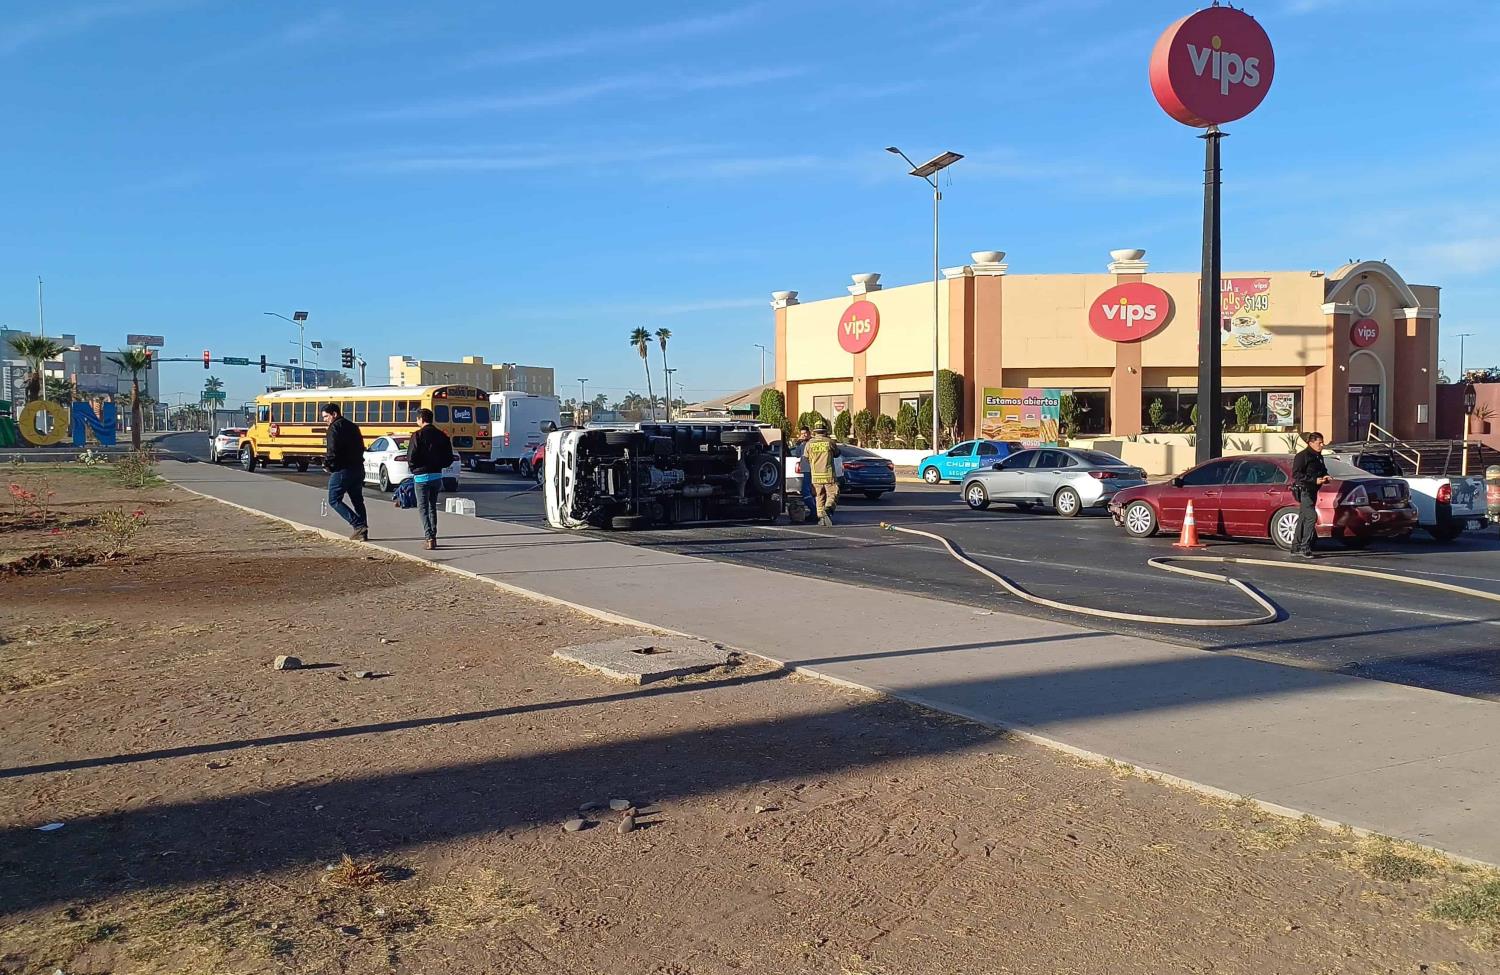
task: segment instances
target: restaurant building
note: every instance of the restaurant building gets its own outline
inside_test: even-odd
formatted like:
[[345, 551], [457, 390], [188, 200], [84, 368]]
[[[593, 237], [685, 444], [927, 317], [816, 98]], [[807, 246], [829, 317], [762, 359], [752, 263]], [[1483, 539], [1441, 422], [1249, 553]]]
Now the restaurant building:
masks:
[[[1196, 273], [1152, 273], [1141, 250], [1117, 250], [1102, 273], [1011, 275], [1003, 252], [976, 251], [970, 264], [945, 270], [937, 295], [937, 364], [964, 377], [963, 433], [972, 437], [984, 425], [986, 388], [1046, 389], [1072, 395], [1077, 408], [1075, 437], [1125, 436], [1189, 429], [1197, 396], [1199, 277]], [[1235, 403], [1246, 398], [1251, 410], [1245, 431], [1268, 433], [1320, 429], [1333, 440], [1364, 439], [1372, 422], [1408, 440], [1435, 436], [1439, 288], [1408, 284], [1394, 268], [1380, 261], [1361, 261], [1332, 271], [1225, 271], [1222, 280], [1222, 380], [1225, 416], [1235, 422]], [[846, 409], [895, 416], [904, 402], [917, 406], [933, 392], [934, 299], [932, 282], [884, 288], [877, 274], [857, 274], [847, 296], [803, 302], [794, 291], [774, 292], [776, 385], [785, 395], [788, 416], [815, 409], [830, 418]]]

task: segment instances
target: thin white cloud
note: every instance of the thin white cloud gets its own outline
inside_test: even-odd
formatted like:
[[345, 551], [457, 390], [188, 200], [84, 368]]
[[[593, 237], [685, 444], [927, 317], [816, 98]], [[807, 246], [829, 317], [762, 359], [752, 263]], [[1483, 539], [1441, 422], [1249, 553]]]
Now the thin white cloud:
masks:
[[105, 23], [158, 14], [198, 5], [203, 0], [112, 0], [112, 2], [98, 2], [72, 5], [29, 20], [14, 20], [0, 27], [0, 56], [12, 55], [26, 47], [41, 42], [85, 32]]
[[656, 96], [754, 86], [795, 77], [805, 73], [805, 69], [793, 67], [778, 67], [699, 75], [629, 75], [609, 77], [581, 83], [487, 96], [475, 96], [430, 100], [367, 113], [362, 117], [373, 120], [432, 120], [461, 118], [583, 103], [613, 94], [630, 93]]
[[1433, 266], [1450, 271], [1455, 274], [1486, 274], [1500, 270], [1500, 235], [1493, 235], [1449, 240], [1416, 247], [1414, 257], [1421, 262], [1423, 267]]
[[385, 174], [474, 173], [575, 170], [649, 163], [661, 159], [692, 156], [715, 150], [710, 144], [623, 144], [612, 146], [521, 145], [466, 147], [432, 147], [396, 150], [366, 155], [337, 164], [345, 171]]
[[664, 44], [727, 31], [750, 22], [763, 8], [764, 4], [757, 3], [723, 12], [640, 26], [606, 31], [593, 31], [573, 36], [534, 43], [518, 44], [495, 50], [476, 53], [460, 60], [456, 66], [462, 71], [485, 67], [524, 64], [657, 44]]

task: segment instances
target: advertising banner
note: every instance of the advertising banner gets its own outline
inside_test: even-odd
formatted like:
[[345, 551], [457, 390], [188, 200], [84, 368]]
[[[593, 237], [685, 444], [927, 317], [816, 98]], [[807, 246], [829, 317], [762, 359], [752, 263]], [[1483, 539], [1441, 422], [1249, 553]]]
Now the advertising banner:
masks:
[[1296, 403], [1296, 391], [1276, 391], [1266, 393], [1267, 416], [1269, 425], [1281, 428], [1288, 428], [1293, 426]]
[[1005, 441], [1020, 441], [1025, 447], [1056, 446], [1060, 428], [1060, 390], [1052, 388], [1007, 388], [985, 387], [984, 392], [984, 410], [980, 428], [980, 437]]
[[1269, 348], [1274, 336], [1266, 326], [1271, 295], [1271, 279], [1267, 277], [1221, 278], [1221, 344], [1224, 349], [1233, 351]]

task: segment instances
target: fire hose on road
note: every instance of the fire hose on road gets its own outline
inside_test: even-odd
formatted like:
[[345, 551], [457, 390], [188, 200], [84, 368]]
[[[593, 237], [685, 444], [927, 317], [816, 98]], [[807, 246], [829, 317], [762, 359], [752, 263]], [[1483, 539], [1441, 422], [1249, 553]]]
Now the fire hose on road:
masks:
[[971, 558], [946, 537], [932, 532], [881, 523], [881, 529], [930, 539], [941, 544], [953, 558], [992, 581], [1014, 596], [1030, 603], [1066, 612], [1108, 619], [1163, 625], [1203, 627], [1232, 627], [1258, 625], [1278, 621], [1282, 613], [1272, 601], [1246, 582], [1230, 576], [1172, 564], [1176, 562], [1190, 562], [1267, 567], [1357, 576], [1454, 593], [1500, 604], [1500, 594], [1433, 580], [1415, 579], [1376, 571], [1343, 566], [1312, 564], [1226, 556], [1185, 555], [1155, 557], [1147, 561], [1149, 567], [1202, 580], [1229, 585], [1243, 593], [1264, 612], [1257, 616], [1220, 619], [1188, 618], [1131, 613], [1084, 606], [1036, 596]]

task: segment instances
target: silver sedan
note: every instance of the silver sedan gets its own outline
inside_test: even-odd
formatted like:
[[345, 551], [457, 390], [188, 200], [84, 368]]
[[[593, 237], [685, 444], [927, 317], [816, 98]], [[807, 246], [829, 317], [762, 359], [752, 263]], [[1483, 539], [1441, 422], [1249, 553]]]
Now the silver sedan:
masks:
[[968, 473], [961, 484], [961, 495], [972, 510], [985, 510], [993, 503], [1011, 503], [1024, 511], [1038, 505], [1050, 506], [1063, 517], [1074, 517], [1087, 507], [1105, 507], [1117, 491], [1145, 483], [1144, 472], [1114, 456], [1100, 451], [1065, 448], [1036, 448], [1017, 452], [994, 464]]

